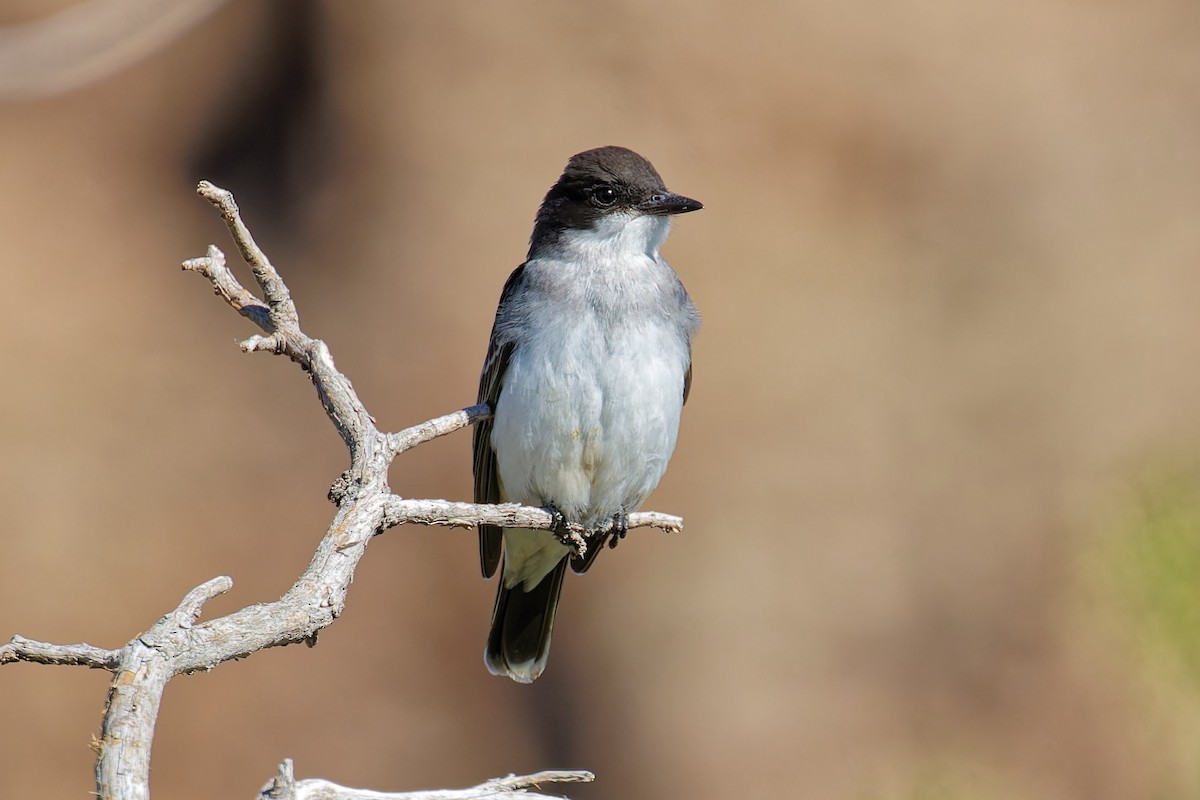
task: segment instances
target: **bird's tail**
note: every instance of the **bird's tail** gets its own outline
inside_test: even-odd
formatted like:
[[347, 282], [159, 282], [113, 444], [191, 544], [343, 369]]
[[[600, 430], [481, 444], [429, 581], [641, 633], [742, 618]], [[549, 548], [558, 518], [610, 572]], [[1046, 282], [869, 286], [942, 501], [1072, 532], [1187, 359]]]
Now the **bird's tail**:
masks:
[[494, 609], [492, 622], [485, 653], [485, 661], [490, 673], [497, 675], [505, 675], [521, 683], [531, 683], [539, 677], [544, 670], [548, 657], [554, 620], [568, 560], [564, 557], [532, 590], [526, 591], [520, 583], [510, 589], [505, 587], [501, 578]]

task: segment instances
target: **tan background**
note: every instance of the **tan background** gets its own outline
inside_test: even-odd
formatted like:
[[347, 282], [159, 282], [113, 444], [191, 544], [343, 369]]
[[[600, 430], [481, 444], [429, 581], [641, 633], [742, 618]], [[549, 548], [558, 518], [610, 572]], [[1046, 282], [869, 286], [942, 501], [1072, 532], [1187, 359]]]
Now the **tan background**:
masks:
[[[480, 659], [495, 585], [479, 579], [473, 533], [409, 529], [376, 539], [357, 575], [346, 613], [312, 648], [279, 648], [169, 685], [155, 741], [153, 791], [166, 798], [249, 797], [287, 755], [301, 774], [382, 789], [467, 785], [511, 771], [584, 766], [600, 776], [575, 798], [1110, 798], [1195, 796], [1198, 719], [1188, 679], [1147, 679], [1135, 637], [1081, 566], [1100, 556], [1107, 516], [1150, 461], [1191, 457], [1200, 443], [1200, 13], [1194, 2], [911, 2], [317, 3], [243, 1], [225, 8], [163, 50], [73, 92], [0, 106], [0, 634], [118, 647], [208, 577], [231, 574], [236, 586], [209, 614], [277, 597], [304, 565], [332, 512], [323, 495], [346, 459], [304, 376], [280, 358], [240, 356], [234, 342], [252, 331], [177, 263], [227, 236], [191, 187], [203, 176], [225, 183], [293, 289], [307, 331], [324, 339], [381, 425], [392, 430], [471, 403], [500, 285], [523, 255], [536, 204], [574, 151], [620, 143], [649, 156], [673, 189], [706, 202], [706, 211], [679, 220], [666, 251], [705, 314], [680, 448], [651, 508], [685, 515], [687, 533], [673, 538], [642, 532], [566, 588], [549, 672], [532, 688], [489, 677]], [[79, 669], [11, 665], [0, 670], [0, 797], [85, 797], [107, 676]], [[406, 455], [393, 470], [393, 487], [405, 496], [469, 497], [469, 436], [461, 433]], [[8, 1], [0, 21], [15, 24], [68, 4]]]

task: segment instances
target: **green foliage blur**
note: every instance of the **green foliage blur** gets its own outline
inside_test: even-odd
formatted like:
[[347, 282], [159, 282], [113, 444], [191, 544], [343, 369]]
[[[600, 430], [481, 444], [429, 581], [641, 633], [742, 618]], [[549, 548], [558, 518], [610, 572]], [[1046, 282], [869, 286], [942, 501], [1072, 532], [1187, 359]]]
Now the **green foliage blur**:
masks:
[[1160, 469], [1143, 479], [1129, 510], [1109, 539], [1104, 561], [1118, 600], [1128, 613], [1133, 635], [1152, 663], [1177, 673], [1176, 678], [1185, 682], [1193, 690], [1200, 689], [1200, 465]]

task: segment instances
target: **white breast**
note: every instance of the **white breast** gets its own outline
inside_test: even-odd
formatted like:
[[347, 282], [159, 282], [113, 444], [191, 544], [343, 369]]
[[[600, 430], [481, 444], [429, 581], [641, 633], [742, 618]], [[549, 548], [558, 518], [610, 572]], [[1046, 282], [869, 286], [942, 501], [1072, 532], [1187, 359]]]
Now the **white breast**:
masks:
[[511, 321], [504, 334], [516, 344], [502, 385], [492, 433], [501, 484], [508, 500], [534, 505], [553, 504], [570, 520], [592, 528], [621, 511], [634, 511], [657, 485], [674, 450], [681, 413], [684, 377], [690, 361], [690, 339], [699, 319], [677, 277], [656, 253], [666, 228], [647, 227], [622, 243], [593, 231], [590, 240], [569, 242], [555, 258], [532, 259], [525, 267], [526, 290], [513, 299]]

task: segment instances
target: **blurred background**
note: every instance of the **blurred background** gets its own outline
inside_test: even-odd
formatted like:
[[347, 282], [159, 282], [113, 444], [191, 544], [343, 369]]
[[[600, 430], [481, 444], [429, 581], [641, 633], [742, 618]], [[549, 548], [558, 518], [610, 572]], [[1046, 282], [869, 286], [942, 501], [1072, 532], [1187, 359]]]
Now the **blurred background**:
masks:
[[[531, 688], [489, 676], [481, 659], [496, 584], [480, 579], [474, 532], [401, 528], [374, 540], [357, 574], [345, 615], [312, 648], [284, 647], [169, 684], [154, 744], [153, 791], [167, 798], [249, 797], [290, 756], [300, 775], [385, 790], [465, 786], [515, 770], [591, 768], [596, 784], [561, 788], [577, 798], [1180, 798], [1200, 795], [1200, 8], [1194, 2], [783, 2], [439, 3], [179, 0], [3, 1], [0, 38], [0, 641], [14, 635], [116, 648], [149, 626], [199, 582], [227, 573], [236, 588], [207, 607], [208, 617], [279, 597], [304, 566], [333, 512], [324, 495], [348, 459], [305, 377], [285, 359], [240, 355], [235, 342], [254, 331], [177, 264], [215, 243], [231, 252], [224, 225], [192, 189], [204, 177], [235, 191], [249, 225], [291, 286], [307, 332], [324, 339], [383, 428], [392, 430], [472, 404], [499, 288], [524, 255], [536, 207], [573, 152], [620, 143], [650, 157], [672, 189], [704, 201], [705, 211], [679, 219], [665, 251], [704, 313], [691, 396], [672, 468], [646, 507], [686, 517], [682, 536], [637, 531], [585, 577], [567, 580], [548, 672]], [[89, 792], [107, 675], [17, 663], [0, 669], [0, 796], [80, 797]], [[392, 487], [408, 497], [470, 498], [470, 435], [463, 431], [401, 457]]]

